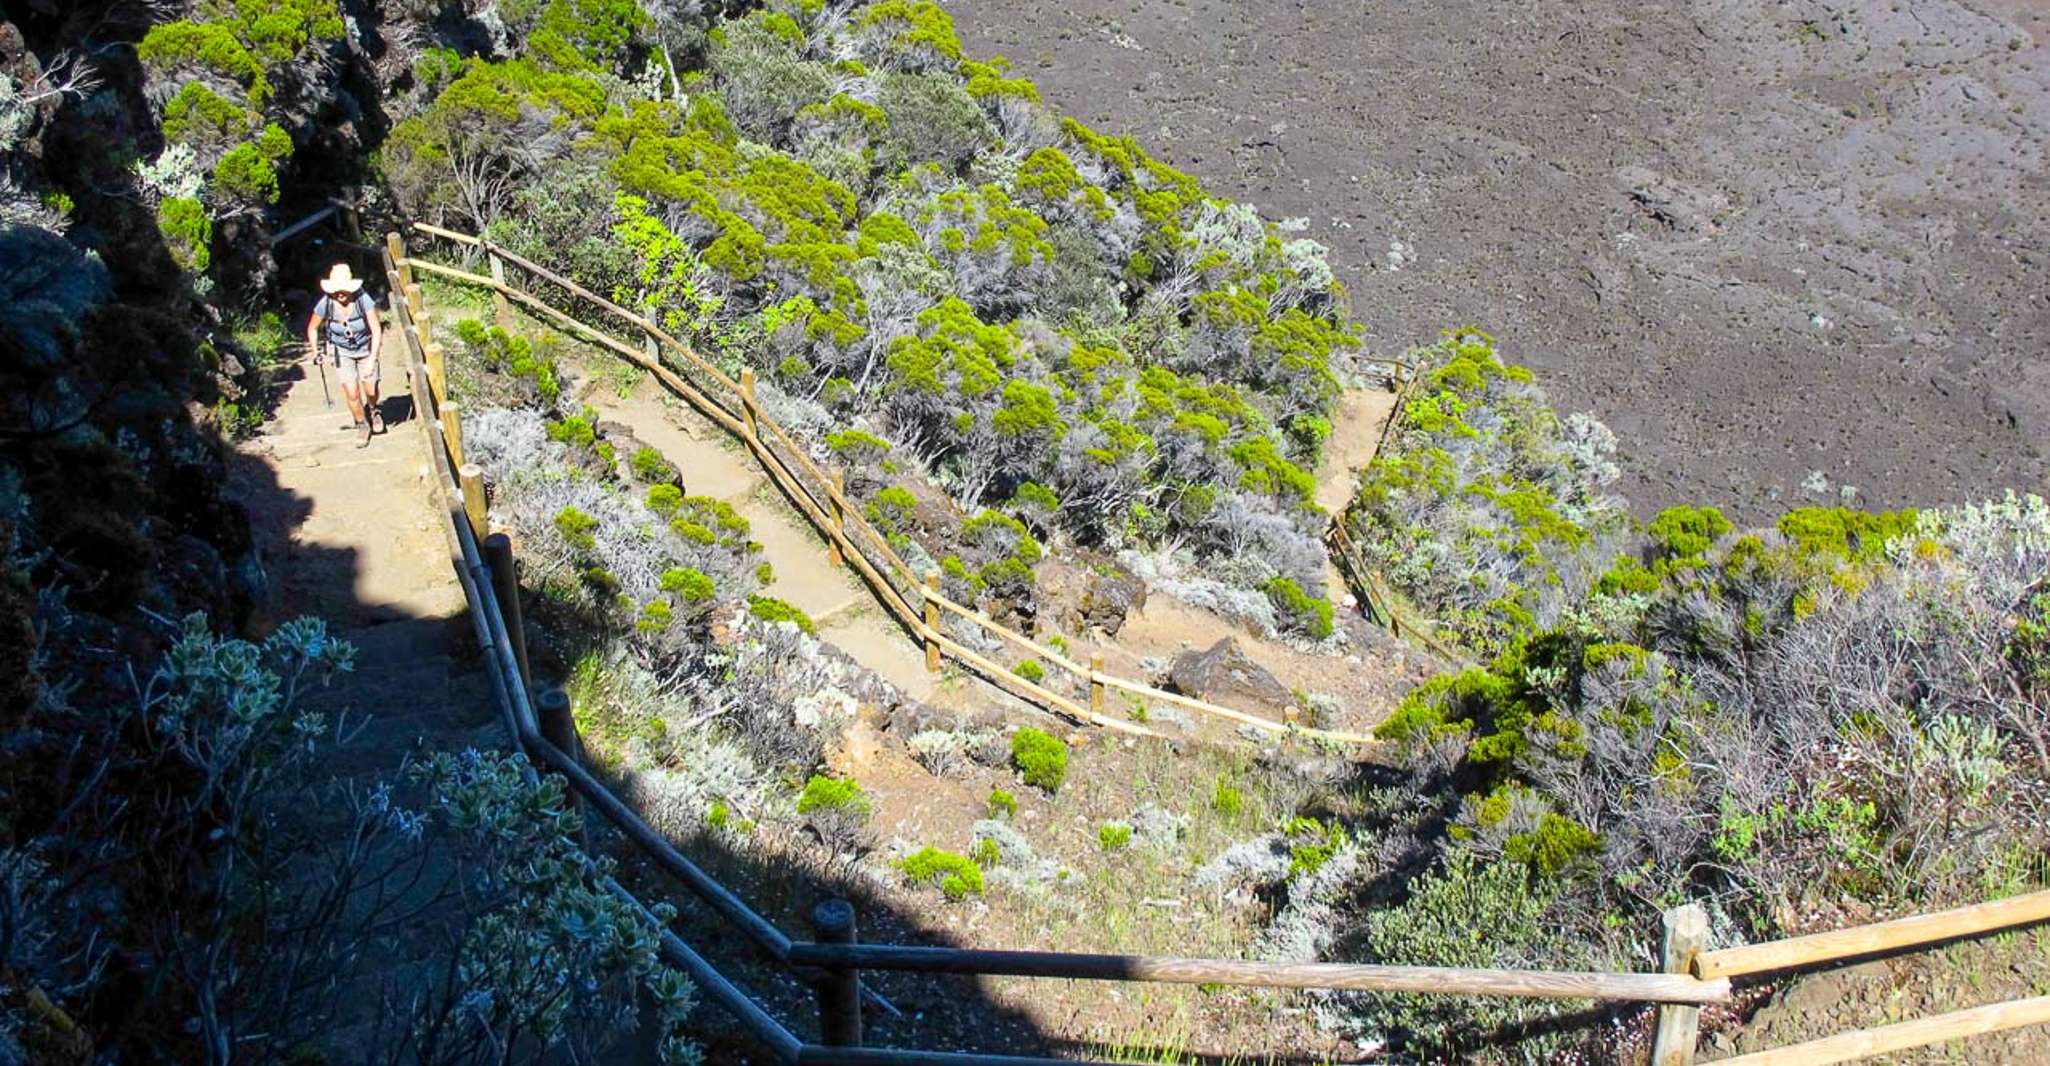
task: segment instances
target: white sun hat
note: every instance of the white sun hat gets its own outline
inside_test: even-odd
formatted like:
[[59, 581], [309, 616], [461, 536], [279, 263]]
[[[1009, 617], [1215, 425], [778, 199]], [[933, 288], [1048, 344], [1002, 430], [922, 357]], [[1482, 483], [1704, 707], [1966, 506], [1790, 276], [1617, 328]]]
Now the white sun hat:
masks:
[[355, 293], [362, 288], [363, 280], [354, 277], [350, 268], [346, 263], [338, 263], [333, 266], [328, 276], [320, 282], [321, 290], [330, 295], [345, 292]]

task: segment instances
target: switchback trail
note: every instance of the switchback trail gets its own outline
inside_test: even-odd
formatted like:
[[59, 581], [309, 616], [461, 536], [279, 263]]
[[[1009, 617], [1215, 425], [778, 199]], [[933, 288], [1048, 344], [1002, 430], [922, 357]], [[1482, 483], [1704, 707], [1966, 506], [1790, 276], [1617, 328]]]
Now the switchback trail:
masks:
[[634, 436], [663, 454], [682, 474], [685, 492], [721, 499], [746, 518], [776, 579], [766, 592], [799, 607], [817, 623], [820, 636], [912, 698], [925, 702], [949, 702], [937, 677], [926, 671], [922, 651], [881, 609], [850, 567], [832, 567], [825, 541], [788, 506], [756, 461], [725, 432], [683, 405], [669, 400], [653, 382], [644, 382], [623, 400], [616, 391], [598, 388], [584, 399], [605, 419], [627, 424]]

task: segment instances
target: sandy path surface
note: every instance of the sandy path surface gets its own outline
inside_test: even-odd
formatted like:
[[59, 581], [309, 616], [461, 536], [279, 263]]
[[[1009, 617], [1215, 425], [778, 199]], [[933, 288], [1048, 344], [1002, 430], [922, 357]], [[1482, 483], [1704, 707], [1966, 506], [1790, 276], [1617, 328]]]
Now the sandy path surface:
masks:
[[752, 524], [751, 537], [762, 545], [762, 558], [772, 566], [776, 580], [766, 591], [803, 609], [819, 626], [820, 636], [913, 698], [929, 701], [939, 694], [936, 679], [925, 671], [922, 651], [882, 610], [851, 568], [833, 568], [823, 540], [780, 494], [751, 455], [722, 430], [645, 383], [624, 399], [602, 388], [585, 397], [604, 419], [627, 424], [638, 439], [658, 450], [683, 473], [687, 493], [717, 497], [731, 505]]
[[332, 379], [334, 407], [324, 408], [320, 383], [311, 373], [292, 384], [264, 433], [239, 447], [233, 480], [236, 496], [251, 509], [254, 531], [275, 591], [273, 613], [277, 618], [316, 613], [338, 627], [359, 626], [400, 619], [446, 619], [461, 614], [466, 607], [430, 497], [426, 456], [409, 415], [411, 404], [403, 371], [386, 367], [384, 407], [389, 430], [358, 449], [358, 435], [340, 430], [351, 418]]
[[[1349, 288], [1373, 348], [1388, 355], [1469, 321], [1497, 335], [1509, 357], [1531, 364], [1565, 409], [1590, 409], [1613, 426], [1626, 448], [1626, 490], [1642, 511], [1677, 502], [1719, 502], [1754, 520], [1855, 487], [1866, 505], [1949, 502], [2042, 483], [2050, 468], [2050, 105], [2050, 5], [2036, 0], [1922, 0], [1907, 4], [1829, 4], [1813, 0], [1451, 0], [1427, 5], [1374, 0], [948, 0], [970, 52], [1008, 54], [1053, 105], [1109, 132], [1131, 133], [1166, 160], [1275, 217], [1305, 217]], [[1821, 494], [1803, 490], [1813, 471], [1830, 483]]]
[[1381, 390], [1353, 389], [1343, 393], [1332, 420], [1334, 430], [1326, 443], [1316, 475], [1315, 504], [1334, 517], [1341, 513], [1350, 501], [1356, 487], [1358, 471], [1373, 461], [1386, 422], [1394, 411], [1395, 393]]

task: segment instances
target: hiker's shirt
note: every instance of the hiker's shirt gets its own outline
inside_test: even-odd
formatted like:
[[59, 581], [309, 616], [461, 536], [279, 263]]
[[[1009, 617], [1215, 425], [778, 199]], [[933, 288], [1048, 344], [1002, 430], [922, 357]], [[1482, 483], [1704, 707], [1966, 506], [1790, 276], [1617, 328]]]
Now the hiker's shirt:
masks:
[[330, 297], [324, 296], [315, 307], [315, 314], [322, 319], [325, 339], [337, 357], [363, 358], [371, 355], [371, 317], [378, 311], [374, 298], [366, 292], [357, 294], [346, 308]]

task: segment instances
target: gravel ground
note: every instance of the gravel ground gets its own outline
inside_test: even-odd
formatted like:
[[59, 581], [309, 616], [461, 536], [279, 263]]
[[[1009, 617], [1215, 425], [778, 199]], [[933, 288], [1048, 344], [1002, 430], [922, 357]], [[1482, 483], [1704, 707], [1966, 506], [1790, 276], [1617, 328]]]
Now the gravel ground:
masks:
[[1056, 106], [1104, 130], [1132, 133], [1164, 159], [1274, 216], [1307, 217], [1312, 235], [1327, 243], [1377, 350], [1394, 352], [1466, 322], [1494, 332], [1512, 357], [1533, 365], [1562, 407], [1592, 410], [1616, 429], [1628, 453], [1625, 489], [1642, 512], [1681, 501], [1714, 502], [1756, 521], [1796, 504], [1839, 499], [1848, 485], [1865, 506], [1944, 503], [2042, 486], [2050, 461], [2050, 225], [2050, 5], [2040, 0], [1907, 0], [1831, 5], [1810, 0], [1439, 0], [950, 0], [971, 52], [1008, 54]]

